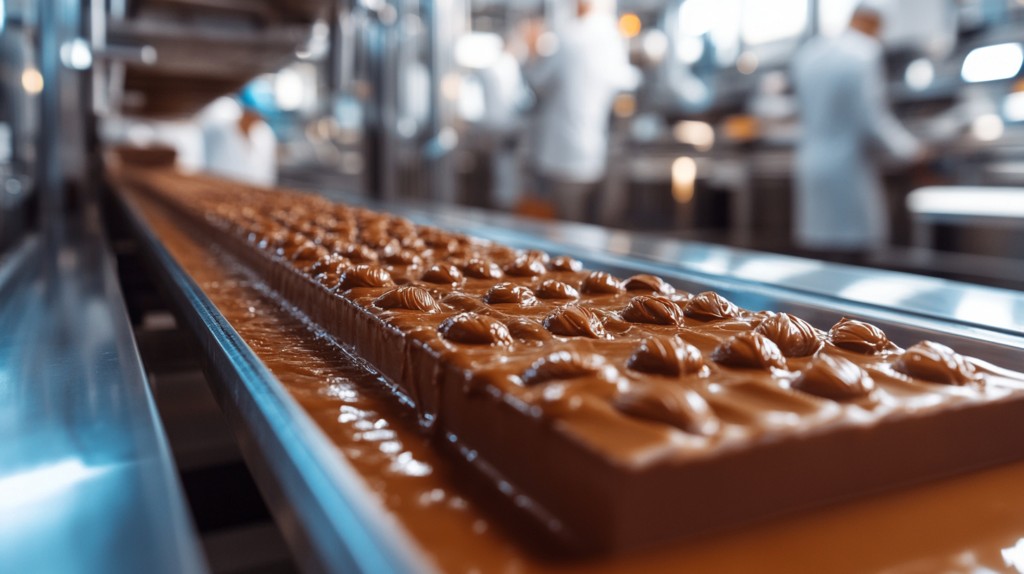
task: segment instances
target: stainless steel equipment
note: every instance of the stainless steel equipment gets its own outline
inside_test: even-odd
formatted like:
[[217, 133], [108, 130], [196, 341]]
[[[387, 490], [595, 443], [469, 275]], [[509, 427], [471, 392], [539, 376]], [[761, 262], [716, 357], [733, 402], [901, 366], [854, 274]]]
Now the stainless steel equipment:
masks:
[[0, 375], [0, 529], [0, 571], [13, 572], [201, 573], [207, 570], [157, 411], [134, 341], [111, 256], [96, 226], [84, 227], [67, 221], [50, 243], [32, 234], [0, 263]]

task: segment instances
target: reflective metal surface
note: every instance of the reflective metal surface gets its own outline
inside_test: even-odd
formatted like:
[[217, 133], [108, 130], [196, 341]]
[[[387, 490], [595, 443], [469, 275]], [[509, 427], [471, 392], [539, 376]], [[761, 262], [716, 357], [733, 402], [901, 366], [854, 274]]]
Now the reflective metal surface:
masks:
[[235, 432], [245, 460], [303, 572], [371, 573], [432, 572], [429, 562], [420, 558], [415, 546], [381, 509], [368, 485], [340, 454], [333, 443], [306, 414], [160, 242], [131, 200], [124, 198], [127, 216], [185, 324], [198, 336], [204, 355], [204, 369], [213, 391]]
[[98, 233], [67, 225], [51, 244], [32, 237], [0, 264], [0, 530], [0, 573], [203, 573], [207, 569], [134, 342], [111, 257]]

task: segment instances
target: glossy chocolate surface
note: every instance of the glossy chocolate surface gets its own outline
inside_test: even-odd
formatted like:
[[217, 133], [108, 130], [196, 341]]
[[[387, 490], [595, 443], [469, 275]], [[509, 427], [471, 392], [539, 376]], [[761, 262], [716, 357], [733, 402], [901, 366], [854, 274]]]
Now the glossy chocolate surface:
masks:
[[[825, 428], [869, 426], [913, 412], [918, 418], [954, 405], [980, 404], [1014, 397], [1024, 389], [1022, 378], [932, 344], [917, 345], [913, 353], [904, 353], [873, 326], [846, 319], [824, 334], [794, 317], [742, 310], [716, 293], [685, 294], [652, 276], [635, 276], [623, 282], [605, 274], [580, 269], [536, 251], [517, 253], [509, 248], [434, 229], [412, 227], [386, 215], [335, 205], [315, 197], [268, 192], [243, 196], [176, 189], [165, 194], [195, 218], [267, 255], [266, 274], [285, 267], [302, 278], [314, 279], [283, 256], [280, 245], [299, 244], [328, 233], [300, 233], [316, 213], [331, 212], [338, 227], [356, 230], [360, 244], [328, 247], [353, 262], [369, 262], [344, 269], [337, 281], [308, 281], [302, 289], [341, 300], [420, 345], [434, 365], [460, 372], [458, 391], [500, 397], [570, 445], [578, 445], [610, 467], [635, 473], [675, 466], [754, 446], [761, 439], [778, 441], [818, 435]], [[455, 387], [444, 387], [438, 400], [414, 384], [409, 391], [424, 420], [434, 421]], [[383, 234], [401, 230], [391, 240], [408, 243], [422, 264], [392, 264], [380, 255], [393, 247]], [[536, 297], [549, 280], [561, 285], [554, 292], [578, 294], [578, 298]], [[437, 308], [420, 295], [405, 303], [408, 286], [424, 289]], [[469, 270], [496, 268], [502, 268], [504, 277]], [[327, 323], [328, 315], [312, 318]], [[457, 417], [445, 424], [462, 424]]]

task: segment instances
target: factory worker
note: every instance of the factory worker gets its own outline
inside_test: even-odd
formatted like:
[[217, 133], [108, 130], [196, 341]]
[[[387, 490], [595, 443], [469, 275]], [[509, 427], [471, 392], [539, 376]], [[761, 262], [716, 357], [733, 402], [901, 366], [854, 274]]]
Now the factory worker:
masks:
[[220, 97], [199, 113], [198, 119], [204, 135], [206, 155], [206, 171], [219, 176], [263, 187], [273, 187], [277, 181], [277, 139], [271, 127], [258, 113], [242, 107], [234, 98]]
[[608, 150], [609, 120], [614, 98], [619, 92], [634, 89], [639, 82], [639, 72], [629, 64], [627, 51], [614, 19], [614, 6], [607, 0], [579, 0], [577, 17], [558, 30], [556, 47], [550, 40], [537, 51], [543, 56], [526, 70], [526, 76], [537, 95], [538, 109], [536, 120], [534, 165], [538, 192], [543, 198], [555, 203], [559, 217], [572, 220], [586, 220], [590, 202], [605, 175]]
[[923, 159], [926, 150], [894, 117], [887, 100], [882, 43], [877, 39], [883, 23], [879, 7], [864, 3], [857, 8], [846, 31], [834, 38], [816, 37], [807, 42], [795, 56], [792, 68], [798, 100], [802, 134], [797, 153], [795, 176], [794, 241], [799, 248], [851, 261], [888, 243], [889, 221], [884, 190], [875, 154], [881, 150], [901, 161], [908, 162]]

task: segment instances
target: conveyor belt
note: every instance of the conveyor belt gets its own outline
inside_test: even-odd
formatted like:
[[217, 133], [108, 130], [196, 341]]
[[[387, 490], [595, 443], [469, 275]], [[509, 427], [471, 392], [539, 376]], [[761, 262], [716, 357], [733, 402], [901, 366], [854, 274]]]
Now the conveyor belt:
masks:
[[[187, 323], [201, 338], [218, 398], [241, 439], [244, 453], [299, 559], [312, 571], [420, 572], [429, 567], [419, 559], [414, 543], [394, 535], [380, 509], [371, 502], [363, 484], [262, 363], [164, 247], [130, 198], [127, 213]], [[635, 272], [652, 272], [689, 291], [716, 289], [744, 307], [792, 312], [818, 325], [832, 325], [842, 314], [867, 319], [884, 329], [896, 343], [906, 346], [925, 338], [949, 344], [958, 350], [1014, 369], [1024, 369], [1024, 340], [1011, 332], [998, 332], [963, 323], [942, 320], [924, 313], [909, 313], [892, 305], [864, 303], [822, 294], [812, 294], [743, 278], [719, 276], [651, 259], [620, 255], [607, 245], [577, 237], [562, 244], [551, 241], [583, 228], [562, 224], [547, 226], [502, 218], [447, 216], [440, 210], [395, 209], [415, 219], [500, 240], [516, 246], [546, 248], [576, 256], [590, 267], [625, 275]], [[823, 278], [835, 273], [854, 282], [879, 279], [873, 276], [858, 276], [858, 269], [798, 260], [813, 266]], [[971, 288], [943, 281], [942, 288], [963, 296]], [[747, 265], [757, 260], [757, 254], [742, 254]], [[897, 283], [908, 276], [891, 273]]]

